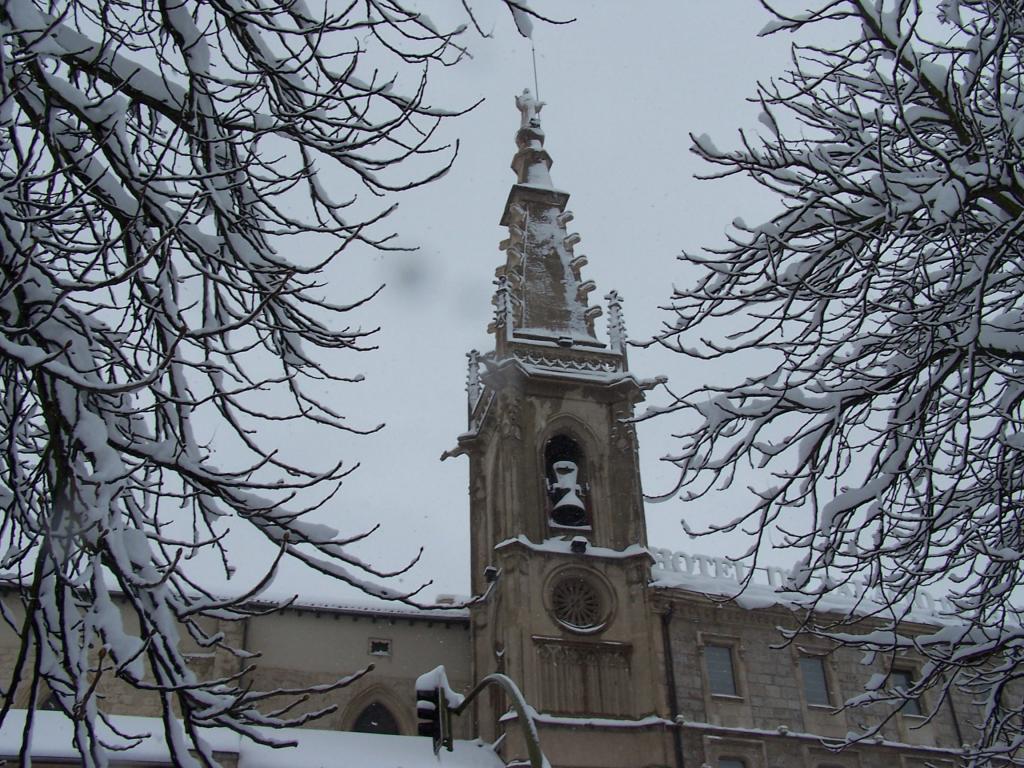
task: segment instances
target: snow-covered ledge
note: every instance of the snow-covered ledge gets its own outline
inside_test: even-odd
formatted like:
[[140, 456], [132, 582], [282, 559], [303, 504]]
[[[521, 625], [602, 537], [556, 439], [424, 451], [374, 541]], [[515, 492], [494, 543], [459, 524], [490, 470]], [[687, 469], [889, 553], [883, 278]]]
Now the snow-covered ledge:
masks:
[[[620, 550], [605, 547], [593, 546], [583, 536], [567, 537], [555, 537], [546, 539], [539, 543], [532, 541], [525, 536], [521, 534], [513, 538], [510, 538], [498, 543], [495, 547], [496, 551], [515, 546], [522, 546], [533, 551], [582, 556], [587, 556], [602, 559], [627, 559], [639, 557], [653, 558], [651, 550], [636, 543]], [[586, 547], [581, 551], [578, 543], [581, 539], [586, 542]]]

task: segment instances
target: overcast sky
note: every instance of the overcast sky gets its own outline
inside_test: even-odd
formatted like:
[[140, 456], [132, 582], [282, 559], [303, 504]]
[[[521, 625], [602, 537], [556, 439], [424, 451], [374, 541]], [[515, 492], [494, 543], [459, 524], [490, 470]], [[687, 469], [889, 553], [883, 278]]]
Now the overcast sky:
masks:
[[[462, 144], [456, 166], [443, 180], [400, 198], [402, 207], [392, 222], [402, 243], [419, 249], [408, 255], [355, 254], [333, 278], [339, 300], [351, 300], [359, 290], [383, 281], [388, 287], [358, 318], [366, 326], [380, 325], [377, 350], [349, 361], [352, 371], [366, 374], [366, 382], [337, 390], [339, 408], [365, 427], [384, 421], [388, 427], [371, 437], [304, 446], [312, 456], [339, 455], [363, 464], [324, 513], [324, 519], [350, 532], [380, 520], [381, 528], [359, 552], [383, 567], [395, 566], [425, 547], [423, 561], [403, 579], [402, 587], [433, 579], [429, 594], [468, 590], [468, 459], [437, 460], [466, 428], [465, 352], [494, 347], [487, 333], [494, 268], [504, 260], [497, 247], [506, 232], [497, 224], [514, 174], [509, 169], [519, 117], [513, 95], [534, 84], [529, 42], [519, 37], [506, 11], [479, 0], [480, 20], [495, 32], [492, 40], [472, 40], [472, 61], [434, 74], [430, 99], [435, 105], [462, 106], [485, 99], [473, 112], [446, 124], [444, 138]], [[658, 310], [675, 282], [690, 279], [679, 253], [722, 244], [728, 225], [737, 215], [751, 222], [766, 218], [777, 204], [748, 180], [697, 181], [693, 175], [708, 171], [690, 151], [689, 133], [711, 135], [721, 147], [736, 144], [739, 127], [757, 131], [758, 106], [748, 102], [758, 79], [783, 72], [789, 55], [787, 38], [757, 38], [768, 16], [750, 0], [620, 3], [601, 2], [535, 3], [538, 10], [571, 8], [575, 23], [556, 27], [538, 25], [534, 32], [542, 113], [555, 186], [572, 193], [568, 208], [576, 215], [570, 229], [583, 237], [575, 252], [589, 256], [584, 276], [597, 282], [593, 303], [614, 287], [625, 297], [624, 313], [631, 339], [648, 338], [667, 316]], [[723, 496], [697, 505], [675, 501], [647, 507], [650, 544], [689, 551], [726, 552], [734, 542], [689, 541], [679, 522], [683, 515], [698, 523], [727, 513]], [[672, 486], [673, 470], [657, 460], [672, 449], [671, 420], [643, 424], [639, 436], [645, 491], [656, 494]], [[630, 368], [641, 378], [665, 373], [679, 390], [696, 371], [689, 360], [656, 351], [632, 350]], [[350, 592], [286, 568], [276, 584], [315, 599], [344, 600]]]

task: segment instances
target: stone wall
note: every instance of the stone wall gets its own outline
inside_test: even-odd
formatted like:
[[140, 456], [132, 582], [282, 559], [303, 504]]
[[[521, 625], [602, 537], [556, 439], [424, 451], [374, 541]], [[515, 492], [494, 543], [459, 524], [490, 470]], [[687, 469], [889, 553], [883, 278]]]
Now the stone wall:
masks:
[[[257, 690], [291, 689], [330, 684], [373, 665], [374, 669], [347, 686], [313, 696], [288, 713], [292, 716], [333, 706], [336, 710], [310, 723], [313, 728], [351, 729], [363, 708], [374, 702], [383, 704], [393, 714], [404, 736], [416, 733], [414, 684], [417, 677], [443, 663], [453, 688], [464, 690], [470, 686], [470, 651], [468, 619], [441, 613], [427, 617], [391, 612], [302, 607], [234, 622], [208, 620], [207, 630], [224, 632], [228, 643], [256, 655], [245, 660], [225, 652], [198, 647], [184, 630], [180, 633], [182, 646], [200, 680], [232, 676], [253, 665], [241, 681]], [[161, 713], [159, 701], [154, 692], [138, 690], [107, 671], [101, 677], [96, 692], [106, 713], [158, 717]], [[5, 686], [18, 655], [19, 637], [6, 623], [0, 623], [0, 678]], [[17, 623], [22, 613], [18, 597], [10, 592], [2, 596], [6, 607]], [[468, 715], [455, 720], [457, 737], [468, 738], [473, 727]], [[28, 685], [21, 685], [14, 708], [24, 708], [28, 699]], [[136, 631], [137, 623], [129, 611], [122, 612], [127, 631]], [[287, 702], [284, 697], [266, 701], [261, 708], [267, 712]], [[39, 692], [40, 706], [49, 696], [48, 690]]]
[[[963, 742], [974, 737], [970, 724], [978, 716], [964, 697], [957, 695], [953, 703], [939, 703], [935, 694], [925, 694], [921, 701], [922, 712], [932, 718], [895, 712], [892, 704], [840, 709], [843, 702], [862, 692], [870, 676], [884, 670], [882, 659], [863, 665], [863, 654], [852, 649], [834, 648], [814, 639], [802, 639], [786, 645], [778, 628], [795, 628], [795, 616], [785, 608], [745, 609], [674, 589], [661, 592], [671, 610], [669, 638], [678, 712], [683, 730], [687, 766], [716, 765], [721, 758], [741, 759], [746, 768], [835, 767], [880, 768], [922, 766], [926, 763], [955, 765], [955, 754]], [[712, 645], [727, 648], [731, 655], [736, 688], [734, 695], [712, 692], [707, 648]], [[801, 655], [822, 659], [831, 706], [809, 704], [800, 667]], [[822, 737], [834, 739], [883, 721], [881, 736], [836, 754], [822, 746]], [[921, 661], [910, 656], [896, 662], [911, 673]]]
[[[457, 690], [466, 690], [470, 684], [470, 650], [468, 622], [459, 618], [430, 620], [374, 613], [346, 613], [329, 610], [289, 609], [281, 613], [250, 619], [246, 647], [260, 654], [256, 671], [249, 677], [256, 687], [265, 690], [280, 687], [326, 684], [373, 664], [373, 670], [350, 685], [319, 697], [318, 706], [328, 703], [337, 706], [337, 711], [318, 722], [317, 728], [350, 730], [363, 708], [374, 701], [384, 704], [396, 716], [403, 735], [412, 735], [416, 732], [414, 683], [417, 677], [439, 665], [445, 665], [450, 684]], [[456, 720], [456, 733], [460, 738], [469, 736], [471, 725], [467, 716]], [[379, 650], [383, 642], [389, 649], [386, 655]]]

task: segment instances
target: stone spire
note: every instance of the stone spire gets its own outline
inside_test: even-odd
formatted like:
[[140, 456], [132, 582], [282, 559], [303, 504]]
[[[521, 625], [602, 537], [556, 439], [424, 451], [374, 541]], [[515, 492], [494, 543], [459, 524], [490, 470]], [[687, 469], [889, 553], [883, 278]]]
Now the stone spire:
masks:
[[496, 271], [503, 294], [496, 297], [503, 321], [496, 322], [491, 328], [499, 335], [499, 348], [503, 341], [553, 341], [561, 346], [604, 347], [595, 337], [594, 322], [601, 313], [601, 307], [589, 305], [588, 296], [595, 286], [581, 277], [581, 269], [588, 261], [573, 252], [580, 235], [568, 233], [566, 226], [573, 218], [565, 207], [570, 195], [553, 187], [549, 172], [552, 160], [545, 148], [539, 115], [544, 103], [536, 100], [528, 89], [515, 99], [522, 118], [516, 137], [517, 151], [511, 164], [517, 179], [509, 194], [501, 222], [509, 231], [509, 237], [500, 246], [506, 253], [506, 263]]

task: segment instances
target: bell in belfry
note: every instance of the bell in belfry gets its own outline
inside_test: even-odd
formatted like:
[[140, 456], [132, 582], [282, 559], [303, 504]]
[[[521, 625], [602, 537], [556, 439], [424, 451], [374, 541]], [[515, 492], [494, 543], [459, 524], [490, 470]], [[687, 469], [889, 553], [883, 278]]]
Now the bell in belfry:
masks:
[[581, 527], [587, 524], [585, 504], [582, 499], [583, 490], [578, 481], [578, 467], [575, 462], [566, 460], [555, 461], [551, 466], [555, 479], [548, 483], [550, 496], [553, 502], [552, 521], [558, 525], [574, 527]]

